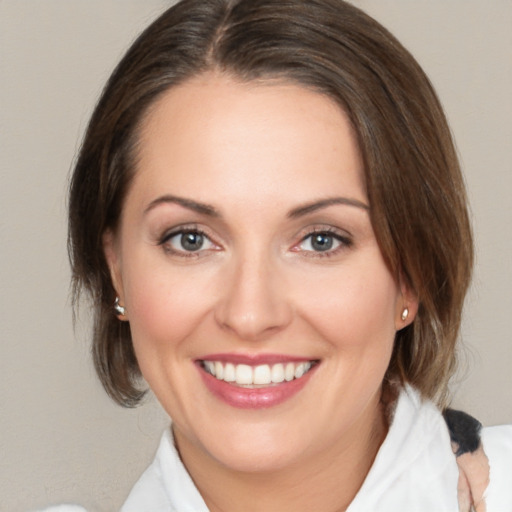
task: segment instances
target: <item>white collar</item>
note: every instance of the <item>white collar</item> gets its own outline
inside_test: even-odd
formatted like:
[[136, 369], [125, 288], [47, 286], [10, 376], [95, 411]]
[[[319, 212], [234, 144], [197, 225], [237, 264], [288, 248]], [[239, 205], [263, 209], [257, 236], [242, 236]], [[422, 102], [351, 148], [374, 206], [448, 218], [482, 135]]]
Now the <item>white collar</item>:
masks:
[[[431, 402], [422, 400], [413, 388], [406, 386], [400, 393], [389, 432], [377, 455], [373, 465], [361, 488], [346, 512], [395, 512], [400, 509], [412, 512], [458, 512], [457, 489], [458, 471], [454, 455], [451, 450], [447, 427], [439, 411]], [[163, 436], [154, 461], [136, 484], [120, 512], [208, 512], [206, 505], [181, 461], [174, 445], [169, 428]]]

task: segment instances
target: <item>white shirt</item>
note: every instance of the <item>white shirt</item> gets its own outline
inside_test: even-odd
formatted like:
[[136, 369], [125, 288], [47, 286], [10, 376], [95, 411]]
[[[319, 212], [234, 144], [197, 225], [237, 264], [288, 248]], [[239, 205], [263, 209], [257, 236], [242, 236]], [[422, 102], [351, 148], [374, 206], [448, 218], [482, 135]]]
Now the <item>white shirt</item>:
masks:
[[[457, 487], [459, 472], [455, 457], [451, 448], [449, 433], [444, 419], [439, 411], [431, 402], [423, 400], [415, 390], [407, 385], [399, 396], [391, 425], [387, 436], [379, 450], [373, 465], [362, 486], [346, 512], [458, 512]], [[162, 437], [155, 459], [136, 484], [122, 507], [120, 512], [208, 512], [206, 505], [181, 461], [174, 444], [169, 428]], [[483, 447], [490, 463], [490, 483], [485, 494], [486, 512], [512, 512], [512, 425], [483, 429], [482, 436]], [[72, 512], [76, 509], [47, 509], [47, 512]]]
[[[457, 487], [459, 473], [445, 420], [432, 402], [422, 400], [416, 391], [408, 386], [400, 394], [390, 429], [369, 473], [347, 512], [458, 512]], [[163, 436], [155, 460], [137, 483], [122, 508], [120, 512], [209, 512], [204, 502], [179, 458], [169, 430]], [[491, 481], [486, 493], [487, 512], [512, 512], [512, 426], [483, 429], [482, 438], [485, 451], [490, 461]]]

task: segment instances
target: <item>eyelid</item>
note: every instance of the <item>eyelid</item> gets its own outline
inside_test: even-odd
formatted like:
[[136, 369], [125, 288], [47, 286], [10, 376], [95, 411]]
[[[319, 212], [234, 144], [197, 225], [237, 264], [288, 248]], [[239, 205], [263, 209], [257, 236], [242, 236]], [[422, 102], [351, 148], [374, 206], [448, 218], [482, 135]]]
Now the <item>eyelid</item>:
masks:
[[315, 224], [306, 227], [300, 230], [298, 237], [302, 241], [312, 235], [321, 233], [325, 233], [333, 236], [339, 239], [352, 240], [352, 234], [346, 230], [330, 225]]
[[[301, 230], [299, 242], [295, 243], [291, 250], [294, 252], [302, 252], [305, 256], [318, 258], [334, 256], [340, 252], [353, 246], [353, 239], [351, 234], [344, 230], [327, 225], [319, 225], [317, 226], [310, 226]], [[305, 250], [301, 248], [302, 244], [309, 238], [317, 234], [325, 234], [334, 238], [339, 242], [339, 246], [333, 249], [323, 251]]]
[[[165, 230], [162, 235], [158, 237], [157, 245], [161, 246], [167, 253], [181, 257], [199, 257], [207, 251], [214, 251], [220, 249], [220, 245], [214, 238], [212, 234], [206, 229], [195, 224], [184, 224]], [[210, 242], [214, 247], [212, 248], [200, 249], [196, 251], [191, 251], [179, 250], [169, 246], [168, 242], [173, 238], [179, 235], [187, 234], [188, 233], [196, 233], [202, 236]]]

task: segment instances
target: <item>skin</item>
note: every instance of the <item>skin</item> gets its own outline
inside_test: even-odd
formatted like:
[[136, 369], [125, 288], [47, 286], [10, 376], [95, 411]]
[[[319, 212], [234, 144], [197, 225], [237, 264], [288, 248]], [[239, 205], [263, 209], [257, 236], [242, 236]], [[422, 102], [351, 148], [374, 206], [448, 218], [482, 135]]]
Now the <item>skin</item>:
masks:
[[[387, 430], [381, 402], [382, 381], [391, 356], [395, 333], [413, 320], [417, 306], [414, 296], [391, 274], [383, 259], [370, 221], [362, 165], [354, 135], [343, 111], [330, 99], [298, 86], [284, 83], [244, 84], [223, 75], [207, 74], [170, 90], [149, 110], [141, 128], [139, 156], [134, 180], [125, 201], [118, 233], [106, 233], [104, 241], [113, 281], [130, 323], [136, 354], [144, 377], [173, 420], [174, 436], [183, 461], [211, 511], [344, 510], [359, 490]], [[237, 409], [216, 398], [204, 385], [196, 360], [213, 353], [253, 354], [282, 354], [320, 361], [303, 390], [277, 406], [257, 410]], [[184, 251], [179, 230], [185, 228], [203, 231], [206, 235], [200, 251]], [[311, 233], [325, 232], [333, 247], [326, 252], [314, 250]], [[191, 208], [191, 201], [214, 208], [216, 214]], [[163, 199], [163, 195], [187, 199], [186, 205]], [[318, 204], [334, 197], [349, 203]], [[400, 319], [404, 306], [410, 309], [407, 320]]]

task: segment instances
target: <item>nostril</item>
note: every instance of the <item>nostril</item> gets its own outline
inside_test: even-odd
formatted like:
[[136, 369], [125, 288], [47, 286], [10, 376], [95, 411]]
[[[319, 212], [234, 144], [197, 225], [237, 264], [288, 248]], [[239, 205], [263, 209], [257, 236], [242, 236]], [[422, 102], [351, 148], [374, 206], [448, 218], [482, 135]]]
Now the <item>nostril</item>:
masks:
[[249, 340], [257, 340], [261, 338], [265, 338], [286, 327], [290, 321], [290, 316], [285, 310], [284, 305], [279, 308], [268, 304], [263, 305], [245, 304], [239, 303], [225, 305], [217, 310], [216, 315], [217, 322], [222, 329], [229, 331], [237, 335], [240, 339]]

